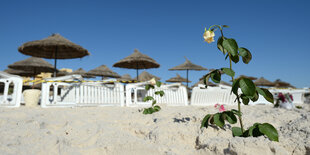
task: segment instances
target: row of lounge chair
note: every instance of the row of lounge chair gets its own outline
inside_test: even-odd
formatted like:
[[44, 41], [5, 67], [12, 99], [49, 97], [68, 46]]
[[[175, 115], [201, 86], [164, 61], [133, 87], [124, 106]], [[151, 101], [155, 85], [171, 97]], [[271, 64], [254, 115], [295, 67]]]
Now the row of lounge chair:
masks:
[[[130, 107], [135, 106], [149, 106], [152, 102], [144, 102], [143, 99], [146, 96], [153, 96], [159, 104], [164, 104], [176, 106], [180, 106], [195, 105], [204, 106], [218, 104], [216, 103], [229, 105], [234, 104], [235, 98], [230, 92], [231, 87], [223, 85], [220, 85], [216, 87], [208, 87], [206, 90], [203, 85], [199, 85], [193, 88], [190, 101], [188, 99], [188, 93], [186, 87], [179, 83], [171, 84], [164, 84], [160, 87], [155, 87], [155, 90], [152, 89], [148, 91], [145, 90], [145, 86], [149, 82], [131, 83], [125, 85], [114, 80], [109, 80], [93, 82], [84, 81], [80, 75], [70, 75], [61, 77], [47, 79], [42, 84], [40, 102], [41, 107], [65, 107], [88, 106], [126, 106]], [[21, 77], [0, 72], [0, 85], [3, 84], [3, 93], [0, 94], [0, 107], [19, 107], [23, 101], [22, 89], [23, 85], [23, 81]], [[304, 94], [309, 93], [309, 89], [270, 89], [271, 93], [284, 92], [290, 92], [294, 97], [294, 104], [301, 104], [305, 102]], [[261, 96], [260, 96], [258, 101], [254, 103], [252, 102], [249, 104], [271, 104]], [[166, 94], [162, 97], [153, 94], [158, 90], [163, 90]]]

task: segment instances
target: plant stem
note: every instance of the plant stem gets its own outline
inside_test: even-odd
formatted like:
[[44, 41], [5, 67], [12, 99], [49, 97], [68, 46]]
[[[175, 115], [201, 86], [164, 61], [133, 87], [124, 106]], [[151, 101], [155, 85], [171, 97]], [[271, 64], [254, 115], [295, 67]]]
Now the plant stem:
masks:
[[[238, 118], [239, 120], [242, 133], [244, 133], [244, 130], [242, 120], [242, 115], [239, 116], [238, 114]], [[235, 96], [237, 96], [238, 106], [238, 110], [241, 115], [241, 105], [240, 107], [241, 104], [240, 99], [238, 95]], [[231, 56], [229, 52], [228, 55], [229, 53], [230, 67], [231, 71], [232, 69], [232, 61], [230, 56]], [[232, 81], [234, 81], [234, 77], [232, 77]]]
[[[242, 120], [242, 115], [239, 116], [238, 114], [238, 118], [239, 120], [242, 133], [244, 133], [244, 130]], [[238, 110], [241, 115], [241, 105], [240, 107], [241, 104], [240, 99], [238, 95], [236, 95], [238, 103]], [[223, 40], [225, 40], [222, 29], [220, 26], [218, 26], [220, 30], [222, 37]], [[232, 69], [232, 62], [230, 53], [227, 54], [229, 54], [230, 66], [231, 71]], [[234, 81], [234, 77], [232, 77], [232, 81]]]

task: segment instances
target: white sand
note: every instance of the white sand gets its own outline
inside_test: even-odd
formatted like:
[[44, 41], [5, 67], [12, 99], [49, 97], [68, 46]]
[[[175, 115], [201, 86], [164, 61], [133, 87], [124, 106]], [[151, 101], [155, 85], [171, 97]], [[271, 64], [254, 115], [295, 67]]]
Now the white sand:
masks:
[[[253, 138], [248, 138], [232, 137], [229, 124], [226, 127], [226, 131], [210, 127], [207, 129], [200, 129], [200, 122], [205, 114], [218, 112], [213, 106], [207, 107], [195, 107], [191, 106], [183, 107], [170, 107], [162, 106], [162, 111], [151, 115], [144, 115], [137, 110], [142, 108], [114, 107], [91, 107], [69, 108], [57, 108], [43, 109], [39, 107], [23, 107], [11, 109], [3, 108], [0, 109], [0, 150], [1, 154], [127, 154], [142, 154], [167, 154], [171, 155], [220, 154], [257, 154], [261, 155], [276, 154], [310, 154], [310, 108], [309, 104], [303, 104], [304, 109], [285, 110], [268, 106], [243, 106], [242, 110], [244, 114], [244, 123], [247, 128], [255, 122], [267, 122], [272, 124], [278, 129], [280, 142], [272, 142], [265, 137]], [[226, 107], [229, 109], [234, 107]]]

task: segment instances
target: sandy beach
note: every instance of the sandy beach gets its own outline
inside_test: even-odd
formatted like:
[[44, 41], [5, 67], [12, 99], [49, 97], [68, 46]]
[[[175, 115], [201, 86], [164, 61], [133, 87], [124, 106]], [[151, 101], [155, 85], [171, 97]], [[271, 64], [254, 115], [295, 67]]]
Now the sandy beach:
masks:
[[[1, 154], [127, 154], [167, 154], [171, 155], [184, 154], [267, 154], [310, 154], [310, 108], [309, 104], [303, 104], [303, 109], [287, 110], [264, 105], [248, 106], [242, 106], [244, 124], [247, 128], [255, 122], [267, 122], [272, 124], [278, 129], [280, 142], [272, 142], [268, 139], [264, 137], [254, 138], [248, 138], [232, 137], [230, 128], [230, 124], [225, 126], [225, 130], [213, 128], [212, 127], [200, 129], [200, 122], [205, 114], [218, 112], [213, 106], [204, 107], [192, 106], [174, 107], [162, 105], [162, 111], [149, 115], [144, 115], [138, 111], [142, 108], [118, 107], [89, 107], [67, 108], [48, 108], [46, 109], [39, 107], [1, 108], [0, 123], [0, 141], [1, 145], [0, 150]], [[226, 109], [237, 108], [233, 106], [227, 106]]]

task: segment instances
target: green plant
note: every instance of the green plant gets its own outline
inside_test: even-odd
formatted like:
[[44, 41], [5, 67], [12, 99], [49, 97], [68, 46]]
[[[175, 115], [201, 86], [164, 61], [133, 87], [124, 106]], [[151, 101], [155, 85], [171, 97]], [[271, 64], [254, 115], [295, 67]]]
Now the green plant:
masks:
[[[151, 107], [147, 108], [144, 108], [143, 113], [144, 114], [151, 114], [155, 112], [159, 112], [157, 111], [161, 110], [161, 107], [155, 104], [157, 103], [156, 99], [153, 99], [155, 98], [151, 96], [147, 96], [145, 97], [144, 97], [143, 101], [145, 102], [152, 101], [152, 103]], [[150, 84], [147, 84], [145, 87], [145, 88], [148, 92], [151, 89], [155, 89], [155, 84], [158, 88], [159, 87], [161, 86], [161, 82], [159, 81], [154, 80], [156, 79], [152, 79], [150, 82]], [[160, 95], [162, 97], [164, 95], [164, 91], [160, 90], [162, 91], [155, 91], [155, 95]]]
[[229, 57], [229, 68], [222, 68], [214, 70], [210, 72], [204, 76], [204, 82], [207, 88], [210, 79], [216, 83], [220, 83], [221, 79], [221, 73], [226, 74], [231, 77], [233, 82], [231, 92], [236, 96], [236, 100], [238, 104], [238, 110], [233, 109], [229, 111], [221, 112], [213, 114], [207, 114], [202, 121], [201, 127], [207, 127], [211, 124], [215, 125], [221, 128], [223, 127], [226, 121], [232, 124], [237, 123], [237, 117], [241, 127], [233, 127], [232, 132], [233, 136], [247, 137], [251, 136], [256, 137], [263, 135], [267, 136], [270, 140], [274, 141], [278, 141], [278, 132], [271, 124], [267, 123], [256, 123], [245, 131], [242, 122], [241, 104], [241, 100], [244, 105], [248, 105], [250, 100], [255, 102], [259, 99], [259, 94], [263, 96], [268, 102], [274, 103], [273, 95], [269, 91], [268, 89], [262, 88], [257, 87], [250, 78], [242, 77], [235, 79], [235, 73], [232, 68], [232, 62], [237, 63], [239, 62], [239, 57], [243, 58], [242, 59], [243, 63], [247, 64], [251, 61], [252, 57], [251, 53], [248, 49], [243, 47], [239, 47], [235, 39], [229, 38], [224, 37], [223, 32], [223, 28], [227, 28], [230, 26], [224, 25], [213, 25], [208, 28], [210, 29], [205, 28], [204, 37], [205, 41], [209, 43], [214, 42], [215, 31], [218, 29], [220, 30], [221, 34], [217, 41], [217, 47], [224, 55], [226, 61]]

